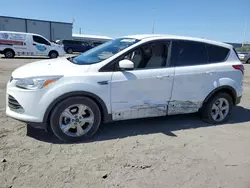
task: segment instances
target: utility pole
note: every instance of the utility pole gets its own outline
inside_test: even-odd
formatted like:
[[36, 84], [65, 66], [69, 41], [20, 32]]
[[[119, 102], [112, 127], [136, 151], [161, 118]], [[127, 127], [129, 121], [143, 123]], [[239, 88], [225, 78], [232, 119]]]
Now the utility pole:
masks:
[[79, 28], [79, 34], [81, 34], [81, 28]]
[[155, 24], [155, 10], [153, 10], [153, 17], [152, 30], [152, 34], [154, 34]]
[[75, 18], [73, 16], [72, 21], [72, 30], [74, 27]]
[[244, 38], [242, 43], [242, 47], [243, 47], [246, 40], [246, 36], [247, 24], [247, 19], [245, 22], [244, 34]]

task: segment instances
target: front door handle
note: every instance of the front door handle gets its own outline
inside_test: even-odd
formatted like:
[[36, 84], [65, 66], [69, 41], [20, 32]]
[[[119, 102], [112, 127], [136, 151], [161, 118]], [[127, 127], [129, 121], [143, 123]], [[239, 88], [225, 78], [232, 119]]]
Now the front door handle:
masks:
[[208, 71], [204, 72], [207, 74], [211, 74], [211, 75], [215, 72], [213, 71]]
[[167, 75], [165, 76], [156, 76], [157, 79], [165, 79], [171, 76]]
[[37, 44], [33, 43], [34, 46]]

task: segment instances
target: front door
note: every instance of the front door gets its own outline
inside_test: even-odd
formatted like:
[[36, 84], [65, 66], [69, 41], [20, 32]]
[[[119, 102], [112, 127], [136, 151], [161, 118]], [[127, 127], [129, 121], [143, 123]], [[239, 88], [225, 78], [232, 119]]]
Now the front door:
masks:
[[48, 55], [50, 50], [50, 46], [51, 44], [45, 39], [39, 36], [34, 35], [32, 36], [31, 51], [31, 55], [37, 55], [46, 56]]
[[152, 44], [147, 44], [134, 50], [124, 58], [130, 58], [130, 60], [134, 62], [135, 67], [134, 70], [128, 71], [115, 71], [112, 76], [111, 85], [111, 103], [113, 121], [114, 120], [133, 119], [138, 118], [148, 117], [163, 116], [167, 114], [168, 103], [171, 97], [172, 88], [174, 75], [174, 67], [168, 67], [169, 55], [170, 41], [165, 41], [163, 42], [157, 42]]

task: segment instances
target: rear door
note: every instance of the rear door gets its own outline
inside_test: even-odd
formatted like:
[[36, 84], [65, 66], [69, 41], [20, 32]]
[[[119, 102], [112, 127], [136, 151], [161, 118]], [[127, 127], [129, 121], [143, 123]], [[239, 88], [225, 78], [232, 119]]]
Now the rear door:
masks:
[[51, 45], [49, 41], [42, 37], [36, 35], [32, 35], [31, 38], [31, 53], [35, 55], [47, 56], [49, 53]]
[[176, 58], [175, 67], [175, 75], [172, 96], [171, 101], [169, 105], [168, 114], [175, 114], [190, 113], [197, 112], [201, 106], [206, 96], [213, 90], [216, 78], [212, 77], [214, 76], [215, 69], [213, 65], [208, 63], [209, 58], [208, 55], [206, 45], [205, 43], [191, 41], [181, 40], [177, 40], [173, 42], [173, 47], [172, 51]]
[[72, 41], [72, 45], [74, 53], [75, 52], [81, 52], [81, 51], [82, 45], [81, 47], [82, 42], [80, 41]]

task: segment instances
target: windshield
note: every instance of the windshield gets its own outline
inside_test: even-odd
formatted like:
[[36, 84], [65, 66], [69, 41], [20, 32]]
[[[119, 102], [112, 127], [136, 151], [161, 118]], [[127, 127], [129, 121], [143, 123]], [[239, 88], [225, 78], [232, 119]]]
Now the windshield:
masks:
[[72, 62], [76, 64], [92, 64], [100, 62], [114, 55], [124, 49], [134, 44], [139, 41], [139, 40], [131, 38], [119, 38], [107, 42], [91, 49], [72, 59]]

